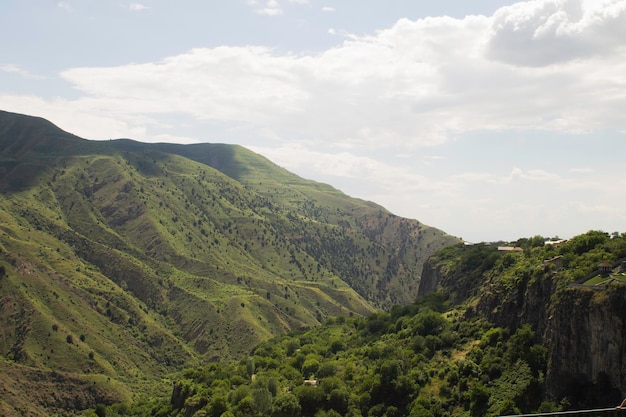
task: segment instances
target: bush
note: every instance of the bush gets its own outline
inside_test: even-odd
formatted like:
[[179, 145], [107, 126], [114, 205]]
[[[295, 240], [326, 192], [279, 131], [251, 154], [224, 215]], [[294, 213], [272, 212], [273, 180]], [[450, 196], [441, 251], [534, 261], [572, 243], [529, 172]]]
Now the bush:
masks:
[[95, 414], [99, 417], [106, 417], [106, 407], [102, 404], [98, 404], [95, 409]]

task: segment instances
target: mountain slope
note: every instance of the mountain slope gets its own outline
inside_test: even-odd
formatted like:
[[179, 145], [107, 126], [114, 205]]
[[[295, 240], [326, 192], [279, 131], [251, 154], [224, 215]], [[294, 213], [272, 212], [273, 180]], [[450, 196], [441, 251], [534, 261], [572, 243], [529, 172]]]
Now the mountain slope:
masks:
[[[329, 186], [300, 178], [277, 166], [265, 158], [242, 147], [220, 144], [175, 145], [171, 144], [145, 144], [121, 139], [110, 144], [116, 149], [140, 152], [157, 151], [180, 155], [215, 168], [244, 185], [248, 189], [254, 191], [255, 204], [264, 204], [266, 211], [289, 240], [339, 276], [370, 301], [379, 306], [384, 307], [411, 302], [417, 294], [417, 281], [425, 259], [442, 245], [442, 233], [438, 230], [415, 221], [394, 216], [383, 208], [373, 203], [349, 198], [341, 192]], [[444, 245], [459, 242], [455, 237], [443, 236]], [[321, 235], [326, 241], [321, 243]], [[368, 251], [365, 258], [363, 251]]]
[[[391, 214], [377, 205], [348, 197], [333, 188], [300, 178], [239, 146], [203, 144], [193, 145], [147, 144], [126, 140], [98, 142], [76, 138], [42, 119], [0, 111], [0, 355], [16, 365], [71, 375], [70, 381], [98, 374], [122, 383], [110, 389], [143, 393], [161, 389], [158, 381], [162, 377], [201, 360], [227, 361], [242, 355], [259, 342], [292, 329], [314, 326], [332, 316], [370, 313], [377, 307], [407, 302], [416, 295], [420, 269], [426, 257], [438, 248], [459, 241], [436, 229]], [[125, 391], [112, 396], [129, 396]]]

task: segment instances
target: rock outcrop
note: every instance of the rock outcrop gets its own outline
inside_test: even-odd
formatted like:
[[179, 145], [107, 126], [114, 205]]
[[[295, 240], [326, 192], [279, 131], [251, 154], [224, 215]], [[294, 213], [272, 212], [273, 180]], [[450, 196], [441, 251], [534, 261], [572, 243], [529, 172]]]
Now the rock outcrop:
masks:
[[[565, 398], [571, 403], [582, 407], [603, 404], [612, 404], [626, 395], [626, 284], [620, 281], [601, 286], [583, 285], [570, 285], [571, 278], [540, 263], [535, 265], [524, 257], [524, 268], [517, 268], [514, 274], [503, 272], [503, 260], [487, 261], [492, 253], [483, 248], [458, 248], [444, 255], [438, 254], [425, 263], [418, 292], [421, 297], [438, 289], [446, 294], [452, 302], [470, 301], [465, 315], [485, 318], [494, 325], [513, 331], [525, 324], [530, 325], [536, 336], [536, 342], [544, 345], [548, 350], [548, 364], [545, 376], [544, 390], [546, 398], [558, 402]], [[480, 255], [484, 263], [470, 260]], [[505, 257], [510, 255], [496, 253], [496, 256]]]
[[549, 396], [556, 399], [565, 396], [575, 396], [584, 403], [590, 403], [598, 400], [609, 403], [626, 394], [626, 286], [617, 284], [606, 288], [598, 289], [577, 287], [569, 288], [560, 293], [553, 306], [553, 314], [550, 318], [544, 337], [550, 352], [549, 366], [546, 378], [546, 389]]

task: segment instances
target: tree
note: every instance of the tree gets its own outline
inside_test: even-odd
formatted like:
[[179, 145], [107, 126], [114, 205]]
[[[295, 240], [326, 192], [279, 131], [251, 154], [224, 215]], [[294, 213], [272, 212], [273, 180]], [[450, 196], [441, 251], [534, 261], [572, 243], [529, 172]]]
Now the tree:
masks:
[[247, 359], [246, 364], [246, 369], [248, 376], [252, 376], [255, 372], [255, 362], [253, 357], [251, 357]]
[[106, 417], [106, 407], [102, 404], [98, 404], [95, 409], [95, 414], [99, 417]]
[[292, 394], [288, 393], [277, 397], [272, 406], [271, 411], [271, 417], [300, 417], [302, 409], [300, 404], [297, 398]]
[[486, 408], [487, 408], [490, 395], [489, 390], [483, 385], [479, 383], [475, 383], [472, 387], [470, 391], [470, 397], [469, 395], [470, 403], [471, 415], [476, 417], [485, 415]]
[[224, 396], [220, 395], [215, 395], [211, 400], [209, 406], [209, 417], [221, 417], [224, 413], [228, 411], [228, 404], [227, 400]]
[[418, 402], [416, 402], [411, 409], [409, 416], [410, 417], [434, 417], [433, 413], [428, 409], [424, 407], [425, 406]]
[[320, 366], [320, 362], [319, 361], [316, 357], [312, 355], [308, 355], [304, 362], [302, 366], [302, 374], [307, 378], [308, 378], [312, 375], [316, 374]]
[[538, 235], [536, 235], [528, 239], [528, 246], [532, 248], [533, 247], [541, 247], [545, 245], [546, 238], [543, 238], [545, 237]]
[[251, 391], [253, 402], [253, 406], [256, 413], [260, 415], [267, 415], [271, 407], [273, 398], [271, 393], [266, 388], [260, 387], [254, 389]]
[[415, 324], [414, 328], [417, 334], [424, 336], [431, 335], [439, 334], [443, 328], [447, 323], [446, 319], [444, 318], [438, 313], [426, 308], [415, 316]]
[[300, 385], [293, 390], [294, 394], [298, 399], [302, 410], [303, 415], [312, 416], [314, 415], [316, 411], [320, 408], [324, 400], [324, 392], [317, 387], [306, 385]]
[[349, 393], [345, 388], [333, 389], [328, 396], [327, 403], [329, 409], [337, 411], [341, 415], [345, 415], [348, 409], [349, 403]]
[[334, 363], [330, 362], [325, 362], [320, 365], [320, 366], [317, 372], [317, 377], [321, 378], [333, 376], [336, 374], [337, 370], [336, 366]]

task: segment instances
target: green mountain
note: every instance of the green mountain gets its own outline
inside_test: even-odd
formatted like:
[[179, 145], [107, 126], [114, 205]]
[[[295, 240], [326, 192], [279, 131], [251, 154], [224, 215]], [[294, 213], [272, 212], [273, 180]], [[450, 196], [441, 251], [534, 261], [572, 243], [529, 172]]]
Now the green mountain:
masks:
[[4, 415], [48, 415], [51, 410], [80, 409], [117, 402], [169, 388], [168, 377], [181, 369], [210, 361], [224, 363], [245, 356], [257, 343], [292, 330], [317, 326], [330, 317], [364, 315], [395, 304], [406, 304], [416, 298], [422, 265], [431, 253], [460, 240], [414, 220], [399, 218], [376, 204], [348, 197], [332, 187], [297, 177], [244, 147], [219, 144], [174, 145], [141, 143], [129, 140], [91, 141], [76, 137], [39, 118], [0, 111], [0, 369], [0, 413]]
[[[452, 245], [434, 254], [425, 265], [422, 283], [437, 289], [427, 290], [413, 303], [363, 317], [328, 319], [323, 326], [278, 337], [260, 344], [249, 357], [230, 365], [211, 364], [187, 370], [160, 402], [139, 403], [126, 410], [133, 415], [177, 416], [181, 415], [329, 417], [344, 416], [425, 416], [429, 417], [522, 415], [563, 411], [562, 415], [581, 415], [572, 410], [613, 408], [622, 401], [626, 382], [624, 343], [626, 339], [626, 279], [623, 261], [626, 256], [626, 235], [611, 237], [604, 232], [592, 231], [556, 245], [545, 245], [542, 237], [525, 238], [506, 246], [522, 250], [500, 250], [498, 244]], [[126, 415], [114, 406], [107, 409], [114, 415]]]

